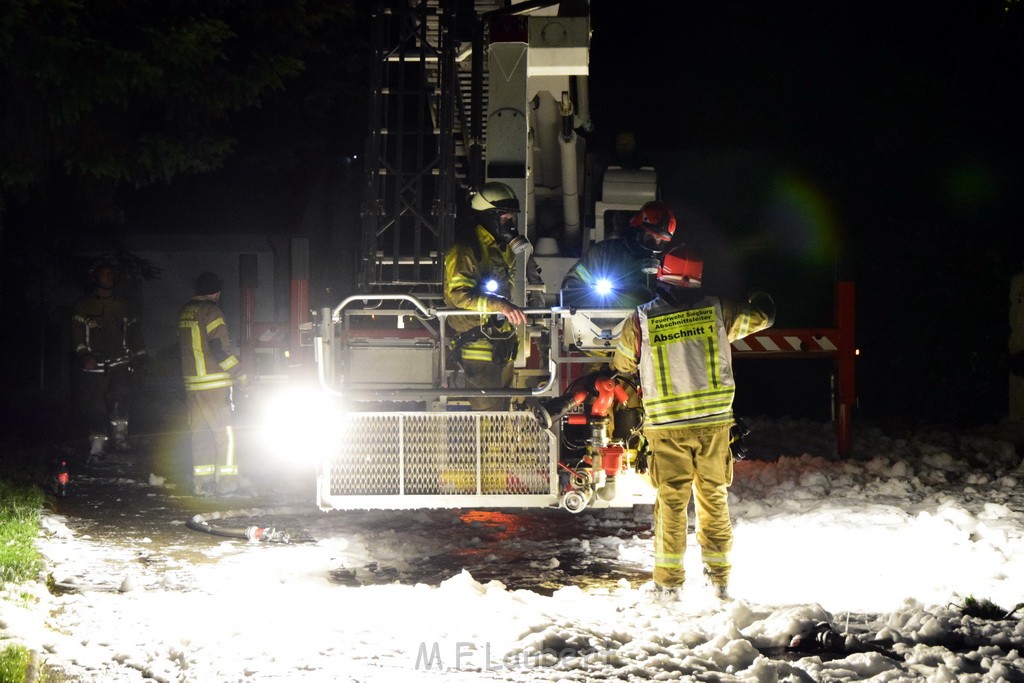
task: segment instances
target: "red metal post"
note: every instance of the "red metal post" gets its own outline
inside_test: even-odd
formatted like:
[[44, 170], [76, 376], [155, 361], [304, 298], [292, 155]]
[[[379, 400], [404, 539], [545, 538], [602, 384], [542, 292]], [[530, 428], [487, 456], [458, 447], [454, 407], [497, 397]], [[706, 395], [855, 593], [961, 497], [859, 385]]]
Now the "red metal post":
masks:
[[239, 285], [240, 321], [241, 325], [240, 336], [240, 342], [243, 346], [249, 344], [252, 339], [256, 308], [256, 290], [258, 286], [257, 254], [239, 254]]
[[253, 377], [258, 371], [254, 350], [254, 326], [256, 314], [256, 292], [258, 285], [258, 267], [257, 254], [239, 254], [239, 283], [240, 331], [239, 344], [241, 352], [240, 362], [245, 372]]
[[294, 367], [305, 360], [301, 356], [300, 334], [299, 328], [302, 324], [310, 322], [311, 318], [309, 292], [310, 281], [309, 254], [309, 240], [305, 238], [294, 238], [291, 242], [290, 320], [289, 337], [289, 348], [291, 359], [290, 367]]

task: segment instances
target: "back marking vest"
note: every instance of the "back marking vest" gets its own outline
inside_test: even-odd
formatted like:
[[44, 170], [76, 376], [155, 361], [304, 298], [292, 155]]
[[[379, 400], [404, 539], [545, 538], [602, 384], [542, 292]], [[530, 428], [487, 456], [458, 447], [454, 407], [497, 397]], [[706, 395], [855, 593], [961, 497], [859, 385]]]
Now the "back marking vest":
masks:
[[678, 309], [659, 298], [637, 309], [642, 340], [639, 366], [644, 406], [651, 426], [699, 426], [731, 423], [735, 385], [731, 362], [731, 352], [720, 300], [714, 297], [703, 297], [690, 309]]

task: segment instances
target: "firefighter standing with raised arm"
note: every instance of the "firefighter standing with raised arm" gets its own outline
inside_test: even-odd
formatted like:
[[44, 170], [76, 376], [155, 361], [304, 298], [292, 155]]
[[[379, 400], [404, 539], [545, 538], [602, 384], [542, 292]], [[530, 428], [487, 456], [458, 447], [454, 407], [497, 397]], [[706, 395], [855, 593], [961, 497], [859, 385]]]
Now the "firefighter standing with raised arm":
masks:
[[633, 308], [650, 300], [653, 295], [653, 287], [659, 263], [658, 256], [671, 240], [676, 230], [676, 220], [671, 210], [661, 200], [646, 203], [629, 222], [624, 236], [602, 240], [594, 245], [570, 269], [561, 283], [562, 305], [591, 308]]
[[181, 355], [181, 362], [191, 433], [194, 493], [201, 496], [224, 495], [236, 492], [239, 486], [239, 469], [236, 461], [234, 432], [231, 422], [231, 389], [237, 382], [244, 387], [247, 381], [241, 370], [237, 357], [229, 351], [229, 333], [223, 312], [219, 306], [222, 282], [215, 273], [205, 272], [196, 278], [193, 298], [181, 308], [178, 319], [178, 333]]
[[687, 533], [687, 507], [693, 491], [705, 574], [720, 599], [727, 599], [731, 565], [728, 558], [733, 539], [727, 492], [733, 477], [730, 432], [734, 422], [732, 407], [735, 390], [730, 342], [772, 326], [776, 307], [769, 294], [754, 292], [743, 306], [701, 292], [702, 258], [690, 247], [675, 247], [664, 256], [656, 297], [636, 310], [623, 329], [612, 363], [616, 371], [627, 375], [639, 371], [642, 401], [646, 412], [644, 431], [651, 449], [650, 475], [657, 492], [654, 513], [655, 594], [676, 599], [685, 579], [683, 560]]
[[132, 365], [147, 357], [139, 321], [131, 306], [115, 292], [117, 272], [109, 262], [102, 261], [93, 265], [89, 274], [94, 290], [76, 303], [72, 316], [72, 335], [79, 367], [78, 403], [80, 412], [89, 430], [90, 458], [103, 456], [112, 437], [116, 450], [126, 451], [131, 393]]
[[[513, 283], [520, 275], [516, 273], [516, 255], [530, 246], [528, 240], [517, 232], [516, 216], [520, 210], [519, 203], [512, 189], [504, 183], [488, 182], [471, 198], [472, 220], [462, 222], [455, 236], [455, 244], [445, 253], [444, 290], [445, 303], [450, 307], [480, 312], [481, 316], [453, 316], [448, 319], [453, 332], [454, 352], [470, 386], [479, 389], [509, 387], [512, 380], [513, 362], [518, 346], [514, 326], [525, 323], [527, 318], [522, 309], [510, 300]], [[476, 410], [503, 410], [509, 407], [509, 399], [495, 398], [470, 400]], [[528, 265], [527, 282], [540, 285], [539, 269]]]

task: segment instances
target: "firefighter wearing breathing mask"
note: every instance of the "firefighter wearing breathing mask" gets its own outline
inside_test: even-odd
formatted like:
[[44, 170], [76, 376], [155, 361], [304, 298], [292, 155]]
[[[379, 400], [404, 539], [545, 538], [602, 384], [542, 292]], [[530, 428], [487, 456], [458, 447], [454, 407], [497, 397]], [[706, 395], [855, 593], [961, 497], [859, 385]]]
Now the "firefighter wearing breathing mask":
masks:
[[659, 265], [658, 257], [669, 244], [676, 230], [677, 221], [669, 207], [663, 201], [649, 201], [630, 220], [623, 236], [602, 240], [591, 247], [583, 257], [572, 266], [561, 283], [562, 305], [589, 308], [634, 308], [652, 298], [654, 281]]
[[643, 429], [651, 451], [649, 471], [657, 495], [654, 510], [654, 579], [656, 595], [676, 596], [684, 581], [683, 557], [687, 538], [687, 507], [693, 493], [697, 518], [697, 538], [702, 548], [704, 571], [718, 598], [727, 599], [731, 565], [729, 557], [733, 539], [727, 492], [733, 477], [730, 431], [735, 421], [732, 410], [735, 389], [730, 342], [772, 326], [776, 310], [772, 298], [764, 292], [752, 292], [744, 305], [706, 294], [701, 288], [703, 261], [693, 248], [682, 246], [665, 253], [659, 274], [655, 299], [638, 307], [624, 327], [611, 366], [621, 374], [639, 373], [642, 401], [647, 416]]
[[[516, 272], [516, 255], [529, 248], [531, 244], [517, 230], [517, 216], [521, 207], [511, 187], [501, 182], [487, 182], [471, 198], [470, 207], [472, 214], [469, 220], [462, 222], [456, 231], [454, 245], [445, 253], [444, 290], [445, 303], [450, 307], [479, 312], [480, 316], [452, 316], [448, 319], [452, 334], [452, 350], [469, 386], [480, 389], [509, 387], [512, 381], [513, 363], [518, 345], [513, 325], [526, 323], [526, 314], [511, 299], [513, 282], [524, 275]], [[473, 398], [470, 405], [476, 410], [503, 410], [509, 407], [508, 398]], [[528, 284], [541, 284], [540, 273], [530, 258], [525, 276]], [[543, 300], [530, 300], [530, 305], [543, 305]]]
[[[632, 309], [650, 300], [653, 296], [656, 275], [660, 266], [659, 255], [667, 248], [676, 232], [677, 222], [674, 214], [664, 201], [647, 201], [624, 227], [622, 236], [603, 240], [595, 244], [569, 270], [561, 283], [560, 292], [562, 306], [585, 308], [609, 308]], [[625, 405], [633, 409], [640, 406], [633, 386], [627, 384], [625, 388], [629, 397]], [[607, 361], [608, 351], [591, 351], [587, 353]], [[592, 372], [599, 371], [602, 365], [595, 363], [586, 368]], [[645, 442], [640, 440], [638, 451], [647, 454]], [[615, 418], [613, 413], [609, 416], [613, 427]]]

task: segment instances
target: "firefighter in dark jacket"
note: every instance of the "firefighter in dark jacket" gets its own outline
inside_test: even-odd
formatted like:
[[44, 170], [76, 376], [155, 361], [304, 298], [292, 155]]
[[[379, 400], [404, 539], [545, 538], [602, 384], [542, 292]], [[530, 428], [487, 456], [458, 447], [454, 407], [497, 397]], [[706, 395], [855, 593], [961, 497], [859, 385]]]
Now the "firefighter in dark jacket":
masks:
[[676, 598], [685, 578], [683, 561], [687, 532], [687, 508], [693, 491], [704, 571], [719, 598], [727, 598], [731, 565], [729, 557], [733, 539], [727, 492], [733, 477], [730, 430], [735, 423], [732, 408], [735, 389], [730, 342], [773, 325], [775, 307], [771, 297], [762, 292], [752, 293], [747, 304], [738, 305], [700, 291], [703, 263], [696, 251], [688, 247], [675, 247], [664, 256], [655, 299], [637, 308], [624, 327], [611, 365], [621, 374], [639, 373], [642, 399], [646, 415], [644, 430], [651, 451], [650, 476], [657, 493], [654, 511], [654, 580], [656, 594]]
[[90, 279], [94, 287], [92, 292], [77, 302], [72, 313], [72, 335], [79, 369], [78, 398], [79, 410], [89, 431], [90, 457], [97, 458], [104, 454], [111, 438], [117, 450], [128, 450], [127, 442], [131, 393], [132, 367], [147, 358], [139, 320], [131, 306], [115, 292], [116, 272], [110, 263], [101, 260], [90, 269]]
[[239, 489], [239, 473], [235, 450], [235, 437], [231, 421], [231, 391], [236, 382], [244, 387], [247, 381], [241, 370], [238, 358], [229, 351], [229, 333], [223, 312], [219, 306], [222, 284], [218, 275], [204, 271], [195, 281], [195, 296], [181, 308], [178, 319], [178, 333], [181, 355], [181, 362], [191, 433], [194, 493], [202, 496], [230, 494]]
[[622, 237], [606, 239], [594, 245], [569, 269], [560, 286], [562, 305], [589, 308], [633, 308], [652, 299], [655, 278], [659, 265], [658, 257], [669, 244], [676, 230], [676, 220], [671, 210], [661, 200], [646, 203], [629, 222]]
[[[643, 205], [622, 230], [623, 236], [603, 240], [595, 244], [569, 270], [561, 282], [560, 295], [562, 306], [588, 308], [635, 308], [653, 298], [656, 275], [660, 266], [659, 256], [669, 245], [676, 231], [677, 221], [669, 207], [663, 201], [649, 201]], [[600, 371], [611, 355], [610, 349], [586, 352], [601, 359], [601, 363], [587, 366], [589, 372]], [[637, 409], [640, 404], [632, 384], [627, 384], [625, 388], [629, 397], [626, 406]], [[642, 441], [637, 445], [640, 452], [647, 454], [646, 442]], [[609, 413], [610, 427], [614, 429], [615, 413]]]
[[[516, 272], [516, 255], [531, 245], [518, 232], [516, 222], [520, 204], [511, 188], [501, 182], [488, 182], [472, 198], [473, 220], [464, 222], [456, 234], [455, 243], [444, 256], [444, 300], [449, 307], [479, 312], [480, 316], [453, 316], [448, 319], [453, 332], [454, 352], [470, 387], [498, 389], [510, 386], [518, 343], [513, 325], [525, 324], [526, 316], [521, 308], [511, 301], [513, 282], [521, 275]], [[509, 408], [509, 399], [494, 398], [488, 399], [475, 398], [470, 401], [477, 410], [500, 410]], [[528, 264], [527, 283], [540, 284], [539, 269]]]

